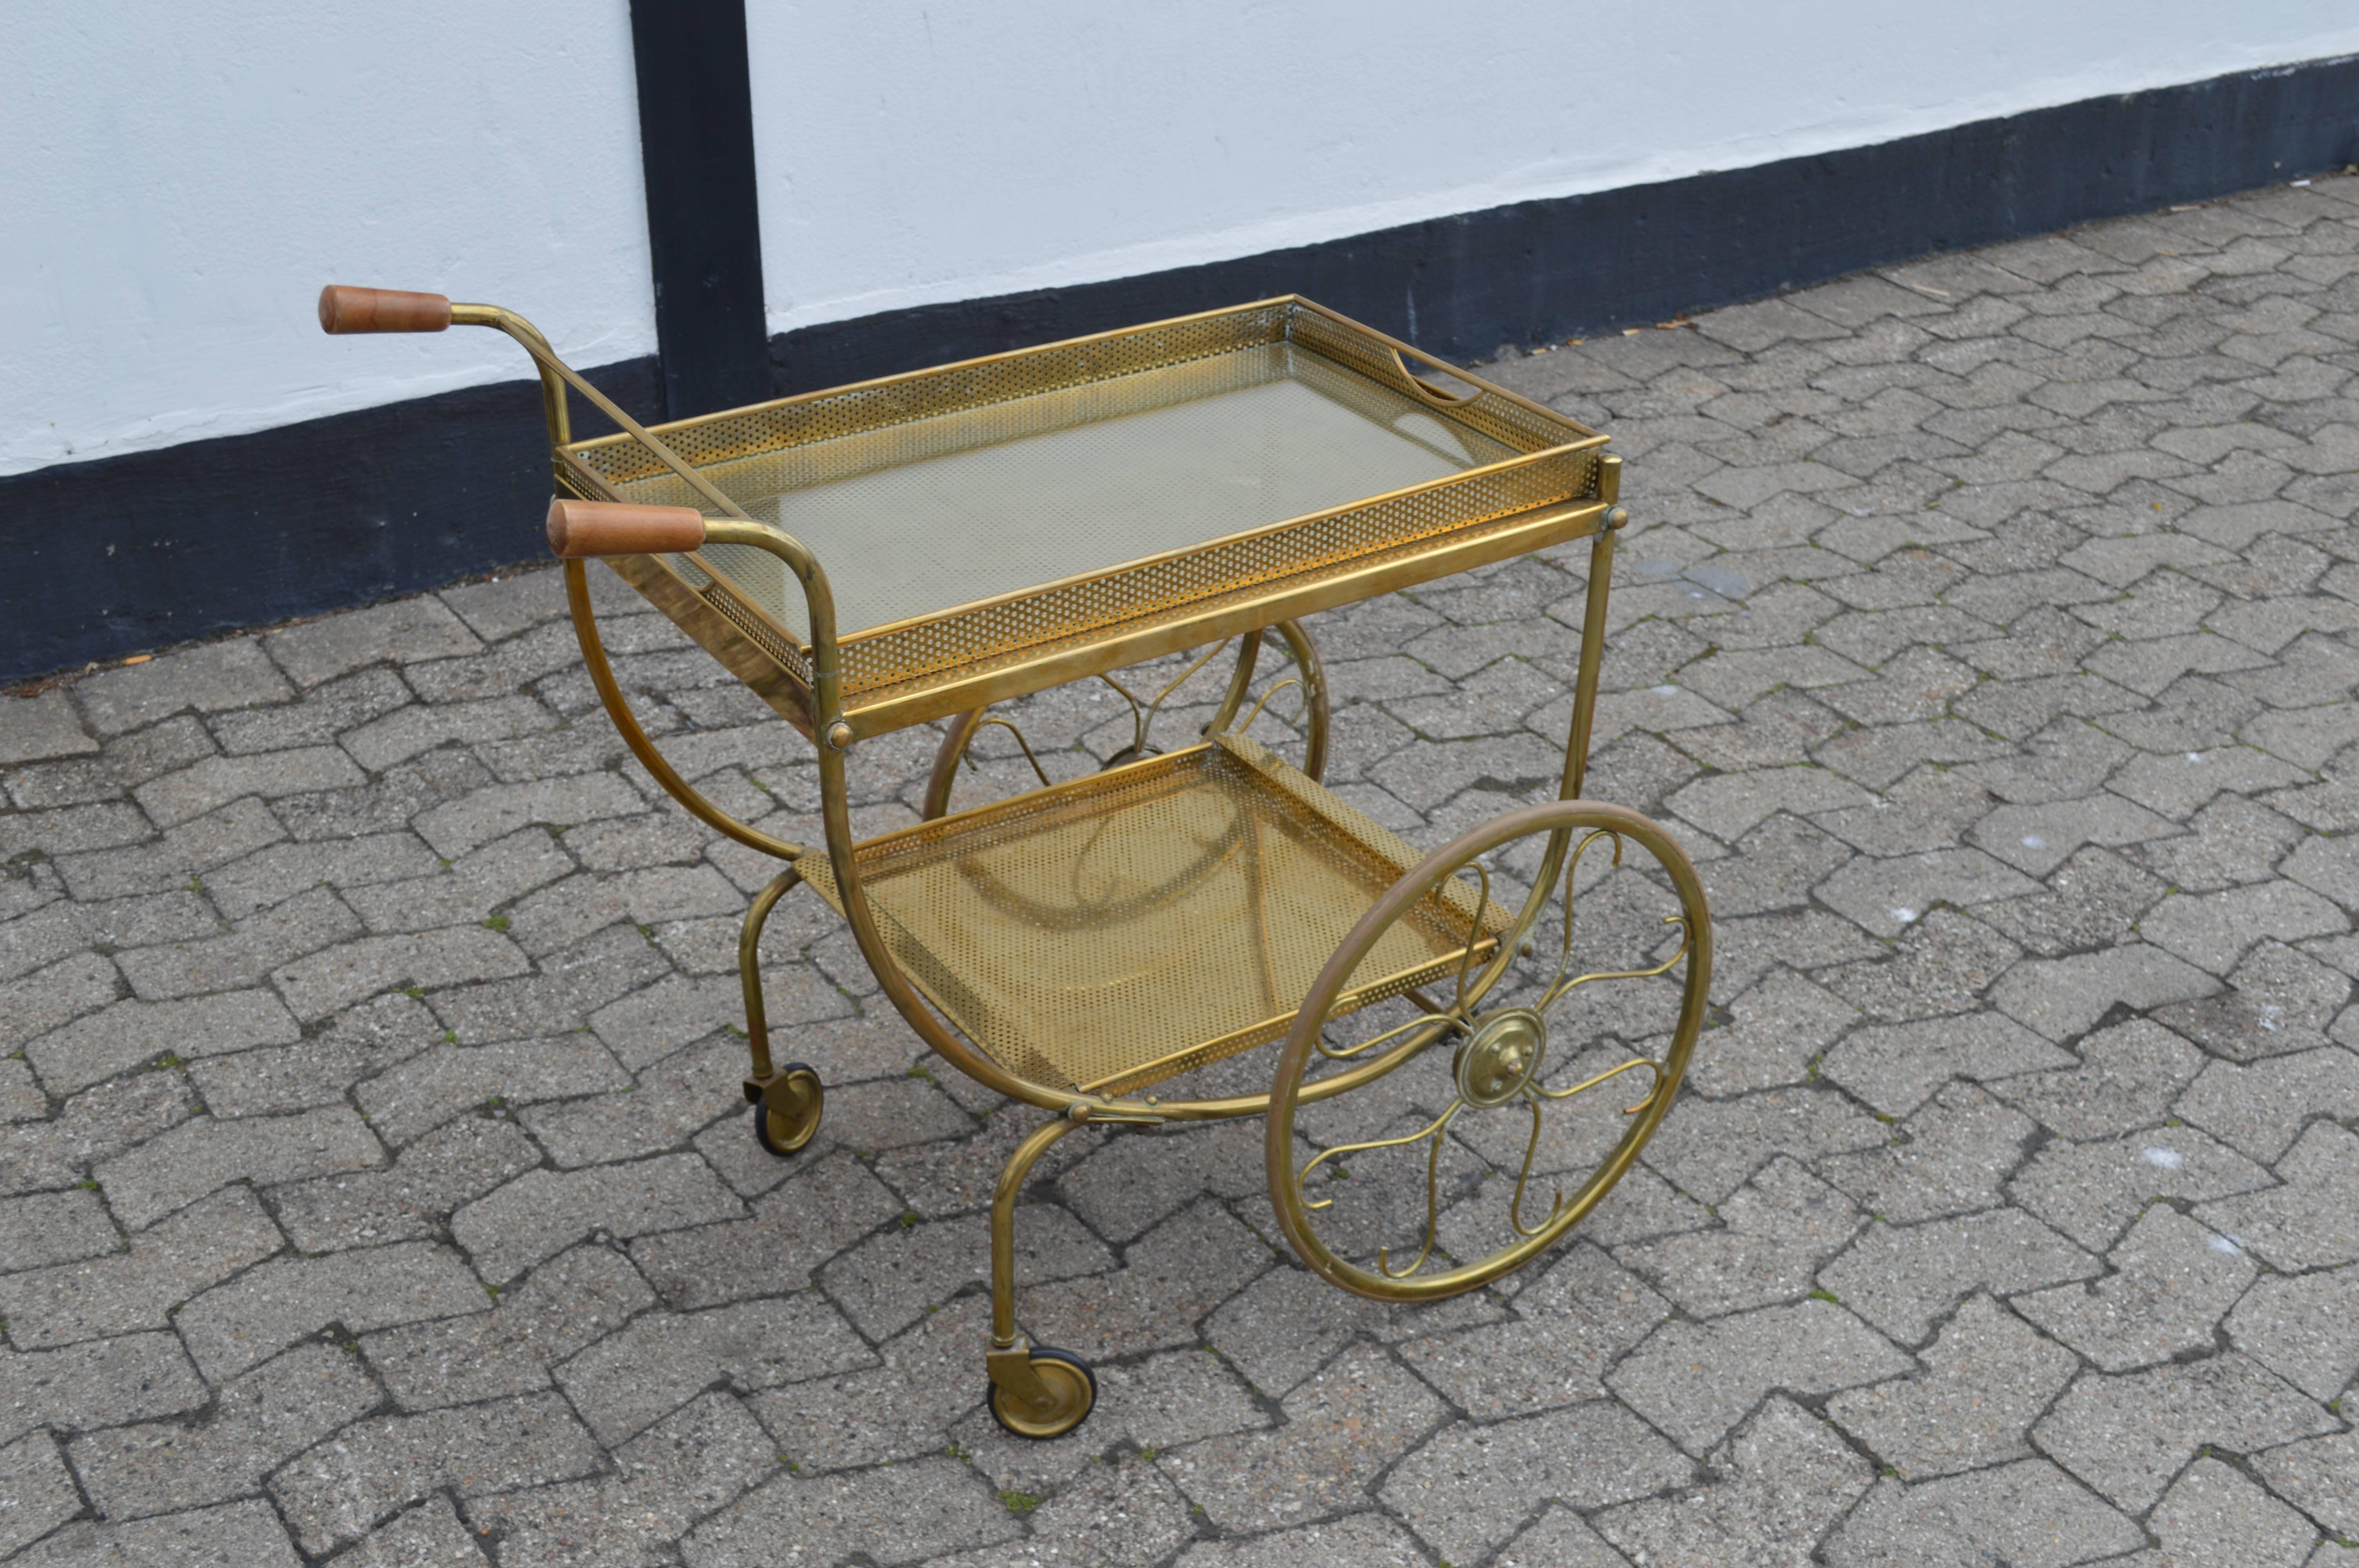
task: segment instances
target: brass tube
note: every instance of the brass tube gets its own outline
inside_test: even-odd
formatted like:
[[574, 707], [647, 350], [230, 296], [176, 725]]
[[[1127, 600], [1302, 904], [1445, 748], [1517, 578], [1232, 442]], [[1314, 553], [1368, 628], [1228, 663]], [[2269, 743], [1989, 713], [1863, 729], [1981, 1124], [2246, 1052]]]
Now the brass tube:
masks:
[[1621, 467], [1619, 456], [1601, 457], [1598, 480], [1601, 498], [1608, 507], [1602, 527], [1593, 535], [1572, 715], [1560, 798], [1578, 799], [1583, 788], [1600, 682], [1615, 538], [1627, 515], [1617, 504]]
[[766, 1008], [761, 989], [757, 952], [759, 940], [767, 918], [780, 898], [801, 881], [799, 871], [790, 866], [772, 880], [753, 901], [743, 921], [738, 949], [753, 1077], [767, 1079], [774, 1070], [767, 1030]]
[[737, 842], [779, 859], [793, 860], [807, 852], [806, 847], [773, 837], [741, 822], [711, 803], [682, 778], [653, 743], [631, 712], [605, 655], [588, 592], [585, 562], [576, 557], [563, 563], [569, 605], [586, 668], [607, 714], [632, 753], [665, 790], [692, 815]]
[[1016, 1345], [1015, 1269], [1013, 1240], [1014, 1210], [1024, 1182], [1034, 1163], [1049, 1147], [1082, 1124], [1062, 1117], [1045, 1122], [1017, 1147], [1004, 1168], [994, 1196], [991, 1212], [992, 1291], [993, 1348], [1005, 1349]]
[[1306, 697], [1306, 746], [1303, 773], [1314, 782], [1321, 782], [1328, 747], [1330, 704], [1322, 664], [1308, 632], [1293, 620], [1278, 622], [1276, 628], [1289, 646], [1300, 672]]

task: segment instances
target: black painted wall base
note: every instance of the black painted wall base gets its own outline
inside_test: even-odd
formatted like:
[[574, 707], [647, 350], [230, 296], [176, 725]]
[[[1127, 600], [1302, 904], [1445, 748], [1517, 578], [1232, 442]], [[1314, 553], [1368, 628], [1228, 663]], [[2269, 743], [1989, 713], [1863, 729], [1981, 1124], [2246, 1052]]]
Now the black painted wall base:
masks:
[[[1869, 146], [1614, 191], [1524, 203], [1253, 257], [1071, 288], [929, 307], [804, 329], [769, 340], [772, 382], [784, 395], [1292, 291], [1460, 360], [1758, 297], [1893, 262], [2231, 192], [2359, 161], [2359, 59], [2346, 58], [2067, 105]], [[231, 438], [0, 478], [0, 680], [19, 678], [236, 627], [353, 605], [537, 555], [549, 483], [535, 388], [522, 380]], [[653, 360], [607, 367], [592, 377], [641, 418], [659, 406]]]

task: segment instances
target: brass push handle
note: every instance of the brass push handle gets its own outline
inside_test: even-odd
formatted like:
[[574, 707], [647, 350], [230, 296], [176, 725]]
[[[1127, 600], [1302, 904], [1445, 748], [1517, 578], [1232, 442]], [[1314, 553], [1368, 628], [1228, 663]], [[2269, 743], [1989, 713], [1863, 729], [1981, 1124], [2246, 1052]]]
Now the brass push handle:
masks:
[[563, 558], [691, 552], [706, 541], [706, 519], [693, 508], [588, 502], [560, 497], [552, 501], [547, 518], [547, 534], [553, 554]]
[[440, 332], [452, 325], [452, 303], [443, 295], [332, 285], [322, 289], [319, 301], [319, 317], [323, 331], [332, 334], [393, 332]]
[[1400, 349], [1395, 348], [1390, 351], [1393, 362], [1404, 380], [1414, 394], [1435, 406], [1450, 407], [1460, 406], [1472, 402], [1480, 395], [1480, 389], [1471, 388], [1463, 394], [1451, 394], [1415, 374], [1408, 367]]

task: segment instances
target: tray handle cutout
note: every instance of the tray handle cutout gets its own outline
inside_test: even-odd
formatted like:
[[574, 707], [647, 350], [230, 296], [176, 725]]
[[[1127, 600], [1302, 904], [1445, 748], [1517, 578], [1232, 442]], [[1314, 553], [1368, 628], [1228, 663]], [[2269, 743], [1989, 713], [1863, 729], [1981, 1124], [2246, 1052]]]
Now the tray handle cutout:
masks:
[[[1454, 394], [1410, 371], [1401, 348], [1394, 347], [1389, 350], [1394, 364], [1410, 391], [1423, 400], [1437, 407], [1459, 407], [1473, 402], [1480, 395], [1481, 389], [1471, 385], [1462, 394]], [[1453, 381], [1458, 379], [1449, 367], [1420, 354], [1417, 356], [1420, 361], [1451, 376]]]

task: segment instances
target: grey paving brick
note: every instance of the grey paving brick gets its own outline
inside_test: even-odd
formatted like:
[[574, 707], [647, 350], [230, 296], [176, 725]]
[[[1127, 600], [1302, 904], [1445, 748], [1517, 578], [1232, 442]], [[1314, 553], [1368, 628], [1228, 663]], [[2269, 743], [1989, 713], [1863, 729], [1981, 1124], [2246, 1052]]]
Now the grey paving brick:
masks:
[[238, 921], [295, 894], [323, 884], [349, 887], [423, 876], [438, 869], [439, 860], [412, 834], [398, 831], [339, 841], [276, 844], [207, 873], [203, 881], [207, 892], [226, 917]]
[[1778, 969], [1728, 1003], [1730, 1026], [1711, 1033], [1690, 1066], [1688, 1081], [1702, 1093], [1715, 1097], [1802, 1082], [1841, 1033], [1858, 1020], [1857, 1010], [1799, 976]]
[[195, 1410], [213, 1397], [170, 1332], [147, 1332], [88, 1340], [52, 1350], [0, 1353], [0, 1443], [43, 1425], [62, 1432], [114, 1426]]
[[1536, 1508], [1551, 1498], [1582, 1509], [1646, 1496], [1689, 1480], [1695, 1475], [1691, 1462], [1618, 1404], [1602, 1400], [1548, 1413], [1485, 1425], [1453, 1422], [1395, 1467], [1378, 1494], [1423, 1541], [1449, 1561], [1472, 1561], [1509, 1536]]
[[544, 1040], [487, 1045], [438, 1044], [360, 1086], [355, 1095], [372, 1127], [397, 1148], [464, 1111], [497, 1099], [506, 1105], [625, 1087], [630, 1078], [595, 1038], [574, 1033]]
[[2301, 1568], [2315, 1546], [2322, 1551], [2315, 1528], [2304, 1518], [2269, 1496], [2242, 1474], [2216, 1459], [2204, 1458], [2191, 1465], [2149, 1517], [2149, 1527], [2161, 1542], [2159, 1564], [2237, 1561], [2261, 1568]]
[[2107, 950], [2051, 960], [2027, 959], [2018, 962], [1993, 988], [1990, 1000], [2004, 1012], [2051, 1041], [2080, 1037], [2117, 1004], [2139, 1011], [2213, 994], [2220, 989], [2219, 979], [2149, 944], [2126, 942]]
[[2359, 1271], [2348, 1266], [2290, 1278], [2275, 1275], [2264, 1277], [2239, 1303], [2225, 1323], [2234, 1345], [2321, 1403], [2338, 1398], [2359, 1369]]
[[373, 932], [424, 931], [483, 922], [499, 906], [573, 871], [573, 861], [544, 828], [528, 827], [457, 857], [445, 871], [409, 881], [353, 888], [346, 900]]
[[2200, 1451], [2214, 1447], [2242, 1455], [2333, 1432], [2340, 1425], [2318, 1405], [2245, 1356], [2233, 1353], [2115, 1379], [2090, 1373], [2078, 1380], [2033, 1431], [2041, 1448], [2114, 1502], [2130, 1511], [2142, 1512], [2161, 1496], [2175, 1473]]
[[110, 1568], [298, 1568], [299, 1561], [285, 1530], [267, 1504], [257, 1499], [247, 1499], [204, 1509], [125, 1522], [78, 1522], [60, 1530], [14, 1561], [39, 1568], [63, 1568], [95, 1563]]
[[2113, 1135], [2077, 1144], [2059, 1140], [2045, 1144], [2009, 1183], [2009, 1194], [2017, 1204], [2086, 1247], [2104, 1250], [2158, 1198], [2196, 1202], [2272, 1186], [2270, 1173], [2191, 1128], [2164, 1125], [2133, 1136]]
[[267, 1185], [385, 1163], [384, 1147], [349, 1107], [330, 1107], [286, 1117], [223, 1120], [200, 1116], [93, 1169], [115, 1216], [135, 1232], [231, 1183], [244, 1181]]
[[67, 1101], [54, 1117], [0, 1125], [0, 1195], [66, 1187], [84, 1176], [90, 1164], [185, 1119], [200, 1108], [190, 1100], [184, 1082], [175, 1073], [138, 1073], [87, 1090]]
[[798, 1541], [817, 1560], [831, 1561], [862, 1551], [882, 1563], [909, 1563], [1012, 1539], [1023, 1528], [982, 1482], [951, 1459], [935, 1457], [881, 1470], [809, 1477], [781, 1476], [748, 1495], [684, 1537], [679, 1549], [690, 1568], [755, 1568], [773, 1562], [777, 1541]]
[[291, 1044], [299, 1038], [299, 1026], [272, 991], [256, 989], [163, 1002], [124, 1000], [29, 1043], [24, 1053], [51, 1094], [70, 1094], [160, 1056], [200, 1057], [256, 1046]]
[[[685, 1311], [755, 1295], [803, 1290], [811, 1283], [817, 1270], [861, 1237], [908, 1210], [903, 1201], [845, 1152], [787, 1172], [794, 1177], [753, 1201], [750, 1217], [640, 1237], [631, 1243], [631, 1256], [669, 1306]], [[724, 1125], [718, 1135], [734, 1145], [752, 1142], [749, 1129]], [[980, 1247], [980, 1235], [970, 1235], [969, 1247]]]
[[626, 1328], [559, 1367], [558, 1381], [603, 1442], [618, 1444], [679, 1407], [696, 1393], [722, 1379], [746, 1393], [865, 1365], [873, 1358], [867, 1346], [827, 1300], [808, 1293], [683, 1314], [657, 1311], [642, 1314]]
[[413, 694], [397, 674], [388, 668], [371, 668], [316, 687], [294, 701], [216, 714], [206, 725], [224, 752], [234, 755], [333, 743], [340, 731], [413, 702]]
[[2204, 1222], [2221, 1227], [2278, 1269], [2298, 1270], [2359, 1260], [2359, 1136], [2324, 1120], [2313, 1122], [2275, 1169], [2284, 1186], [2215, 1201], [2198, 1210]]
[[81, 755], [99, 751], [99, 743], [83, 730], [65, 692], [53, 690], [30, 697], [17, 697], [0, 705], [0, 765], [15, 765], [45, 759]]
[[560, 1483], [470, 1500], [467, 1516], [476, 1530], [498, 1536], [502, 1563], [549, 1564], [644, 1562], [666, 1551], [674, 1539], [778, 1470], [773, 1444], [741, 1403], [723, 1393], [707, 1393], [614, 1453], [614, 1473], [596, 1479]]
[[89, 1258], [118, 1250], [125, 1244], [95, 1193], [84, 1190], [37, 1194], [0, 1202], [0, 1271], [16, 1271]]
[[[1411, 1537], [1377, 1512], [1350, 1514], [1342, 1519], [1247, 1539], [1197, 1542], [1175, 1561], [1180, 1568], [1411, 1568], [1429, 1561]], [[1613, 1558], [1584, 1559], [1569, 1554], [1556, 1556], [1557, 1539], [1551, 1536], [1543, 1546], [1559, 1568], [1591, 1568], [1615, 1563]], [[1566, 1530], [1589, 1534], [1576, 1515], [1563, 1515], [1571, 1521]], [[1036, 1560], [1012, 1555], [1005, 1561], [1007, 1568]], [[944, 1560], [955, 1568], [968, 1568], [963, 1560]], [[998, 1568], [978, 1562], [973, 1568]]]
[[205, 713], [281, 701], [293, 693], [255, 642], [240, 638], [170, 654], [143, 665], [109, 670], [75, 684], [72, 692], [93, 730], [103, 738], [142, 727], [187, 708]]
[[2225, 974], [2255, 942], [2267, 936], [2284, 941], [2347, 933], [2350, 919], [2328, 899], [2286, 881], [2271, 881], [2205, 895], [2177, 894], [2167, 898], [2142, 920], [2139, 930], [2150, 941], [2211, 973]]
[[473, 652], [483, 644], [440, 600], [423, 597], [395, 601], [368, 610], [328, 617], [269, 635], [261, 644], [299, 686], [308, 687], [362, 665], [386, 661], [424, 660]]
[[160, 840], [123, 848], [65, 855], [55, 865], [74, 897], [89, 900], [154, 893], [201, 885], [201, 872], [287, 836], [272, 809], [258, 799], [247, 797], [165, 831]]
[[299, 1249], [315, 1253], [373, 1246], [432, 1235], [444, 1215], [540, 1162], [541, 1152], [514, 1123], [494, 1117], [462, 1118], [419, 1139], [398, 1154], [389, 1168], [329, 1175], [273, 1190], [270, 1200], [280, 1223]]
[[36, 1432], [0, 1446], [0, 1497], [7, 1500], [0, 1512], [0, 1552], [13, 1553], [82, 1512], [84, 1504], [53, 1438], [47, 1432]]
[[2359, 1054], [2328, 1044], [2313, 1050], [2243, 1065], [2220, 1061], [2208, 1065], [2172, 1108], [2178, 1114], [2213, 1133], [2252, 1159], [2275, 1161], [2290, 1144], [2309, 1117], [2321, 1112], [2345, 1120], [2359, 1119]]
[[1848, 1243], [1860, 1223], [1860, 1216], [1844, 1195], [1817, 1178], [1794, 1161], [1781, 1156], [1773, 1160], [1718, 1207], [1723, 1229], [1683, 1234], [1616, 1250], [1619, 1260], [1652, 1281], [1690, 1314], [1706, 1319], [1745, 1308], [1796, 1301], [1809, 1293], [1819, 1262]]
[[521, 975], [531, 968], [527, 956], [500, 931], [480, 926], [455, 926], [444, 930], [362, 938], [342, 944], [272, 971], [271, 979], [298, 1016], [312, 1022], [402, 982], [435, 989]]
[[2277, 1496], [2286, 1499], [2326, 1529], [2345, 1538], [2359, 1537], [2359, 1433], [2348, 1432], [2291, 1444], [2252, 1457], [2253, 1468]]
[[1905, 1124], [1899, 1136], [1883, 1147], [1832, 1156], [1818, 1162], [1826, 1178], [1870, 1212], [1895, 1222], [1907, 1223], [1984, 1208], [2001, 1201], [2001, 1185], [2023, 1158], [2036, 1124], [1973, 1086], [1955, 1083], [1942, 1090]]
[[2150, 1206], [2105, 1260], [2113, 1271], [2092, 1284], [2062, 1286], [2017, 1297], [2013, 1304], [2024, 1316], [2108, 1371], [2122, 1371], [2153, 1364], [2212, 1343], [2212, 1325], [2245, 1290], [2259, 1270], [2240, 1245], [2162, 1205]]
[[1986, 1289], [2006, 1294], [2098, 1274], [2103, 1265], [2093, 1257], [2018, 1209], [2002, 1208], [1911, 1227], [1872, 1225], [1853, 1248], [1821, 1272], [1821, 1282], [1860, 1316], [1899, 1341], [1914, 1345], [1930, 1335], [1936, 1320], [1975, 1289]]
[[114, 965], [98, 955], [84, 953], [52, 965], [0, 988], [0, 1045], [12, 1050], [83, 1014], [102, 1007], [118, 994], [122, 979]]
[[20, 1347], [43, 1347], [166, 1325], [172, 1306], [283, 1246], [283, 1239], [251, 1193], [241, 1187], [192, 1206], [135, 1238], [126, 1252], [49, 1269], [0, 1277], [0, 1321], [7, 1322], [10, 1340]]
[[202, 1372], [211, 1379], [226, 1379], [331, 1323], [355, 1333], [420, 1320], [489, 1311], [491, 1303], [479, 1281], [453, 1252], [429, 1242], [420, 1241], [315, 1257], [281, 1256], [196, 1297], [176, 1313], [175, 1322]]
[[353, 1568], [484, 1568], [490, 1562], [446, 1498], [436, 1495], [396, 1516], [366, 1537], [340, 1560]]
[[180, 1511], [255, 1491], [269, 1469], [377, 1403], [379, 1396], [350, 1353], [331, 1346], [302, 1346], [222, 1385], [210, 1420], [197, 1426], [168, 1421], [85, 1434], [71, 1444], [74, 1464], [98, 1509], [111, 1519]]
[[1915, 1481], [2031, 1456], [2027, 1430], [2078, 1370], [2074, 1357], [2041, 1336], [1986, 1295], [1971, 1296], [1920, 1356], [1925, 1369], [1913, 1377], [1837, 1394], [1827, 1402], [1827, 1414], [1908, 1480]]
[[169, 828], [245, 796], [256, 795], [266, 799], [363, 783], [364, 778], [347, 755], [334, 748], [315, 747], [236, 758], [211, 757], [137, 786], [133, 795], [159, 827]]
[[1995, 1091], [2067, 1138], [2084, 1139], [2115, 1135], [2160, 1121], [2170, 1104], [2204, 1066], [2203, 1055], [2182, 1038], [2151, 1021], [2135, 1020], [2091, 1033], [2079, 1043], [2077, 1065], [2018, 1075], [1997, 1081]]
[[743, 1206], [694, 1154], [677, 1154], [623, 1164], [594, 1167], [562, 1174], [544, 1168], [529, 1172], [455, 1212], [451, 1222], [453, 1238], [470, 1252], [477, 1270], [489, 1282], [502, 1284], [594, 1229], [627, 1238], [743, 1216]]
[[1637, 1562], [1749, 1563], [1801, 1565], [1817, 1562], [1815, 1544], [1870, 1486], [1874, 1472], [1826, 1423], [1785, 1399], [1773, 1399], [1732, 1436], [1712, 1465], [1721, 1478], [1677, 1498], [1645, 1500], [1605, 1510], [1596, 1520], [1601, 1532]]
[[2071, 1067], [2076, 1059], [2002, 1015], [1988, 1011], [1896, 1024], [1875, 1024], [1854, 1029], [1824, 1056], [1822, 1074], [1883, 1113], [1898, 1117], [1911, 1114], [1954, 1076], [1985, 1084], [2035, 1070]]
[[1908, 1357], [1846, 1311], [1824, 1301], [1814, 1300], [1723, 1318], [1708, 1325], [1669, 1323], [1608, 1375], [1607, 1385], [1619, 1398], [1698, 1455], [1709, 1452], [1763, 1395], [1776, 1389], [1807, 1396], [1880, 1381], [1908, 1368]]
[[539, 1394], [411, 1415], [378, 1415], [362, 1422], [279, 1467], [269, 1478], [269, 1491], [305, 1551], [318, 1552], [365, 1534], [383, 1519], [432, 1493], [448, 1487], [464, 1498], [577, 1476], [596, 1467], [598, 1449], [557, 1395]]
[[592, 1012], [667, 971], [666, 959], [638, 932], [626, 928], [611, 928], [558, 954], [541, 956], [537, 975], [453, 989], [432, 997], [433, 1008], [463, 1044], [512, 1039], [582, 1027]]
[[[885, 1230], [839, 1255], [821, 1274], [821, 1284], [866, 1337], [878, 1340], [892, 1336], [967, 1287], [988, 1281], [989, 1258], [973, 1222], [947, 1220]], [[1114, 1255], [1064, 1209], [1037, 1204], [1018, 1210], [1016, 1222], [1016, 1269], [1019, 1289], [1046, 1281], [1108, 1271], [1115, 1267]]]
[[1933, 1568], [1973, 1568], [1976, 1564], [2003, 1562], [2027, 1568], [2056, 1568], [2128, 1552], [2145, 1543], [2145, 1534], [2131, 1520], [2071, 1482], [2052, 1464], [2034, 1459], [1912, 1487], [1892, 1480], [1881, 1481], [1838, 1530], [1825, 1552], [1834, 1568], [1876, 1568], [1905, 1563]]
[[346, 1011], [310, 1036], [282, 1047], [252, 1050], [199, 1059], [187, 1066], [189, 1079], [215, 1117], [229, 1118], [289, 1111], [341, 1103], [353, 1085], [419, 1053], [440, 1037], [440, 1029], [421, 1003], [405, 995], [389, 995]]
[[487, 785], [464, 796], [426, 810], [417, 820], [417, 830], [440, 855], [455, 858], [532, 823], [563, 827], [606, 817], [626, 816], [645, 809], [646, 801], [619, 776], [603, 773], [590, 773], [531, 783]]
[[115, 961], [136, 993], [146, 1000], [164, 1000], [253, 985], [294, 957], [317, 951], [359, 935], [359, 923], [330, 890], [316, 889], [249, 918], [225, 935], [136, 950], [120, 956]]
[[619, 1251], [587, 1243], [549, 1260], [498, 1296], [496, 1308], [487, 1313], [438, 1318], [369, 1334], [362, 1341], [363, 1355], [403, 1407], [417, 1410], [527, 1393], [553, 1386], [549, 1368], [610, 1334], [654, 1300], [646, 1283]]

